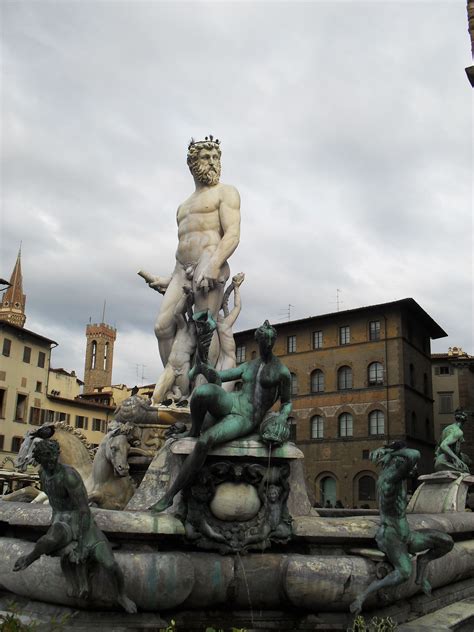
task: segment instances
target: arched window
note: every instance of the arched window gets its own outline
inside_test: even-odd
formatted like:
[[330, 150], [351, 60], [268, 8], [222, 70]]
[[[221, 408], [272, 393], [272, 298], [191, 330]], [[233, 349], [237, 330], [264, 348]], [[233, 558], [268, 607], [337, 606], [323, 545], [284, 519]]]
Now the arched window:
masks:
[[368, 380], [370, 385], [379, 384], [383, 384], [383, 365], [379, 362], [374, 362], [369, 364], [368, 371]]
[[95, 369], [96, 367], [97, 353], [97, 342], [94, 340], [91, 345], [91, 369]]
[[323, 508], [324, 506], [334, 507], [336, 500], [336, 480], [331, 476], [324, 476], [320, 481], [320, 502]]
[[384, 426], [384, 415], [383, 411], [379, 410], [373, 410], [369, 415], [369, 435], [383, 435], [385, 431]]
[[338, 371], [338, 389], [343, 390], [352, 389], [352, 369], [347, 366], [342, 366]]
[[109, 348], [109, 344], [110, 343], [106, 342], [104, 348], [103, 366], [103, 370], [106, 370], [107, 368], [108, 356]]
[[324, 438], [324, 422], [323, 417], [319, 415], [316, 415], [311, 418], [311, 439], [320, 439]]
[[376, 486], [374, 478], [368, 475], [364, 475], [359, 479], [358, 484], [358, 496], [360, 501], [376, 501]]
[[311, 392], [313, 393], [324, 392], [324, 374], [321, 370], [317, 369], [311, 373]]
[[339, 417], [339, 437], [349, 437], [353, 436], [353, 416], [349, 413], [342, 413]]
[[296, 396], [298, 392], [298, 388], [297, 377], [295, 373], [290, 373], [291, 377], [291, 394], [292, 396]]

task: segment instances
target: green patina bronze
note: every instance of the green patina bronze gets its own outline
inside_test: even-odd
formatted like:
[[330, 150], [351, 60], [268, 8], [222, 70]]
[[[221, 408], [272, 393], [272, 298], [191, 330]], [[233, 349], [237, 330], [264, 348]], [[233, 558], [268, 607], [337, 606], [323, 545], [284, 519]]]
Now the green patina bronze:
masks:
[[[291, 411], [291, 380], [289, 371], [272, 352], [276, 337], [276, 330], [267, 321], [254, 332], [259, 346], [260, 357], [233, 368], [217, 372], [217, 377], [223, 382], [241, 379], [242, 385], [241, 390], [229, 393], [216, 383], [210, 383], [199, 386], [194, 390], [190, 403], [192, 425], [189, 433], [179, 434], [180, 438], [189, 435], [198, 439], [192, 453], [187, 457], [174, 483], [162, 499], [149, 508], [158, 513], [171, 505], [176, 494], [191, 483], [196, 474], [202, 467], [210, 450], [216, 446], [226, 442], [244, 437], [257, 430], [272, 406], [279, 398], [281, 403], [280, 409], [276, 416], [272, 416], [272, 426], [280, 429], [276, 434], [278, 438], [284, 434], [281, 430], [282, 425], [288, 425], [288, 416]], [[196, 377], [196, 371], [192, 377]]]
[[440, 440], [435, 452], [435, 463], [434, 467], [435, 471], [442, 471], [449, 470], [465, 474], [469, 474], [471, 461], [469, 457], [461, 451], [461, 446], [464, 441], [463, 427], [468, 418], [467, 412], [459, 409], [455, 413], [455, 421], [443, 430]]
[[35, 461], [41, 465], [40, 476], [42, 489], [48, 496], [52, 511], [52, 521], [47, 533], [38, 540], [30, 553], [17, 559], [13, 571], [20, 571], [28, 567], [43, 555], [59, 556], [62, 570], [69, 585], [68, 593], [74, 597], [85, 599], [101, 599], [101, 592], [92, 593], [90, 580], [96, 566], [102, 567], [110, 579], [110, 587], [113, 599], [129, 613], [136, 613], [136, 605], [125, 595], [123, 574], [114, 557], [111, 546], [106, 537], [95, 524], [88, 503], [87, 491], [79, 474], [73, 467], [61, 464], [58, 460], [60, 451], [58, 442], [54, 440], [41, 440], [35, 447], [33, 453]]
[[412, 572], [412, 563], [410, 555], [426, 551], [417, 557], [416, 570], [416, 582], [426, 594], [430, 594], [431, 586], [426, 577], [427, 566], [429, 562], [446, 554], [452, 549], [454, 543], [450, 535], [437, 530], [411, 531], [406, 517], [407, 497], [405, 481], [414, 471], [420, 456], [419, 451], [407, 448], [403, 442], [397, 441], [371, 452], [370, 459], [382, 468], [377, 484], [380, 512], [380, 526], [377, 532], [376, 541], [379, 548], [387, 557], [395, 569], [381, 579], [373, 581], [355, 600], [350, 607], [351, 612], [358, 614], [362, 609], [363, 603], [370, 594], [383, 589], [396, 586], [410, 579]]

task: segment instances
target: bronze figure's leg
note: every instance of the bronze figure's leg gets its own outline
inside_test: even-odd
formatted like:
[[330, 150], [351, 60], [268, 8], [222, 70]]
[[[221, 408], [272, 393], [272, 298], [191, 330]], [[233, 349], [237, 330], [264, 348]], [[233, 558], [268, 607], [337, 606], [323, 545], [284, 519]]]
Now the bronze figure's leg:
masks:
[[123, 607], [125, 611], [132, 614], [137, 612], [136, 604], [126, 596], [125, 592], [124, 579], [122, 571], [114, 557], [108, 541], [102, 541], [94, 548], [93, 557], [106, 571], [110, 577], [113, 583], [113, 590], [117, 603]]
[[431, 595], [431, 586], [426, 577], [427, 566], [429, 562], [445, 555], [453, 548], [454, 544], [453, 539], [448, 534], [435, 530], [421, 530], [416, 532], [412, 532], [409, 537], [409, 541], [408, 545], [410, 553], [414, 554], [422, 551], [426, 551], [418, 556], [416, 567], [416, 584], [420, 585], [425, 594]]
[[408, 552], [407, 545], [401, 541], [394, 529], [390, 528], [385, 528], [382, 536], [383, 542], [383, 550], [394, 567], [394, 570], [385, 577], [370, 584], [367, 589], [358, 596], [350, 606], [350, 611], [355, 614], [360, 614], [364, 602], [369, 595], [381, 589], [399, 585], [410, 578], [412, 571], [412, 563]]
[[195, 390], [191, 402], [191, 411], [193, 422], [193, 428], [190, 435], [195, 437], [206, 420], [206, 426], [210, 423], [209, 414], [215, 419], [220, 417], [219, 421], [205, 430], [196, 443], [192, 453], [188, 455], [174, 483], [162, 499], [150, 507], [151, 511], [158, 512], [163, 511], [172, 504], [174, 496], [191, 482], [204, 463], [208, 453], [215, 446], [248, 434], [252, 429], [252, 421], [237, 414], [225, 414], [232, 409], [232, 396], [216, 385], [207, 384]]
[[44, 554], [49, 555], [68, 544], [70, 540], [70, 533], [66, 528], [59, 523], [53, 523], [46, 534], [37, 541], [32, 552], [27, 555], [20, 557], [15, 564], [13, 570], [17, 571], [25, 569]]

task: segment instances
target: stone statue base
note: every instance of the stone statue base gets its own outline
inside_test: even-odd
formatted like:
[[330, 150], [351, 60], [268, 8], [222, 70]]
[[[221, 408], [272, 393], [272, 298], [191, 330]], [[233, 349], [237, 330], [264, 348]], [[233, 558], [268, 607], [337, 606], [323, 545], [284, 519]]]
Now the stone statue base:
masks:
[[474, 476], [447, 470], [420, 476], [418, 480], [422, 482], [413, 495], [407, 508], [407, 513], [440, 513], [461, 511], [465, 511], [466, 500], [469, 487], [474, 484]]
[[[291, 521], [296, 516], [315, 515], [307, 496], [302, 465], [303, 454], [293, 443], [286, 443], [271, 450], [260, 440], [258, 435], [252, 435], [247, 438], [230, 442], [211, 451], [203, 467], [191, 485], [176, 497], [174, 503], [166, 512], [176, 514], [184, 523], [187, 540], [199, 548], [218, 551], [222, 553], [243, 552], [252, 549], [263, 550], [271, 546], [271, 542], [287, 542], [292, 536]], [[177, 439], [168, 440], [151, 464], [138, 490], [127, 506], [127, 510], [144, 510], [162, 498], [168, 488], [174, 481], [186, 456], [193, 450], [196, 438]]]

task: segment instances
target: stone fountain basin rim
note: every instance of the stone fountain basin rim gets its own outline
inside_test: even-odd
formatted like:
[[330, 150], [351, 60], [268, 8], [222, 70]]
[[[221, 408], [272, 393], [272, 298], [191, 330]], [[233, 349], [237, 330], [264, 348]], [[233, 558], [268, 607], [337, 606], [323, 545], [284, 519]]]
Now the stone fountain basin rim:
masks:
[[[268, 458], [269, 454], [269, 448], [259, 439], [258, 435], [251, 435], [249, 437], [227, 442], [226, 444], [215, 448], [209, 452], [209, 456], [222, 456], [224, 457], [241, 456], [264, 458]], [[304, 453], [293, 443], [287, 442], [280, 446], [272, 448], [270, 455], [271, 458], [298, 459], [304, 458]], [[171, 452], [175, 454], [189, 454], [194, 448], [197, 439], [193, 437], [187, 437], [182, 439], [177, 438], [171, 444]]]
[[[91, 508], [93, 516], [99, 528], [106, 533], [141, 534], [160, 535], [184, 535], [185, 531], [182, 522], [170, 514], [154, 514], [148, 511], [120, 511]], [[48, 527], [51, 522], [51, 507], [44, 505], [38, 505], [27, 503], [0, 501], [0, 521], [15, 526], [38, 528], [43, 529]]]
[[[373, 539], [379, 526], [379, 516], [361, 516], [330, 518], [314, 516], [300, 516], [293, 519], [293, 531], [295, 540], [314, 542], [334, 542], [339, 540], [344, 545], [362, 540]], [[182, 522], [170, 514], [153, 514], [147, 511], [116, 511], [92, 508], [92, 512], [97, 524], [106, 534], [154, 536], [158, 535], [181, 536], [185, 533]], [[13, 526], [44, 530], [49, 526], [51, 518], [51, 507], [17, 502], [0, 501], [0, 521]], [[471, 534], [474, 530], [474, 512], [451, 512], [440, 514], [412, 514], [407, 516], [411, 529], [437, 529], [443, 532], [453, 534]]]

